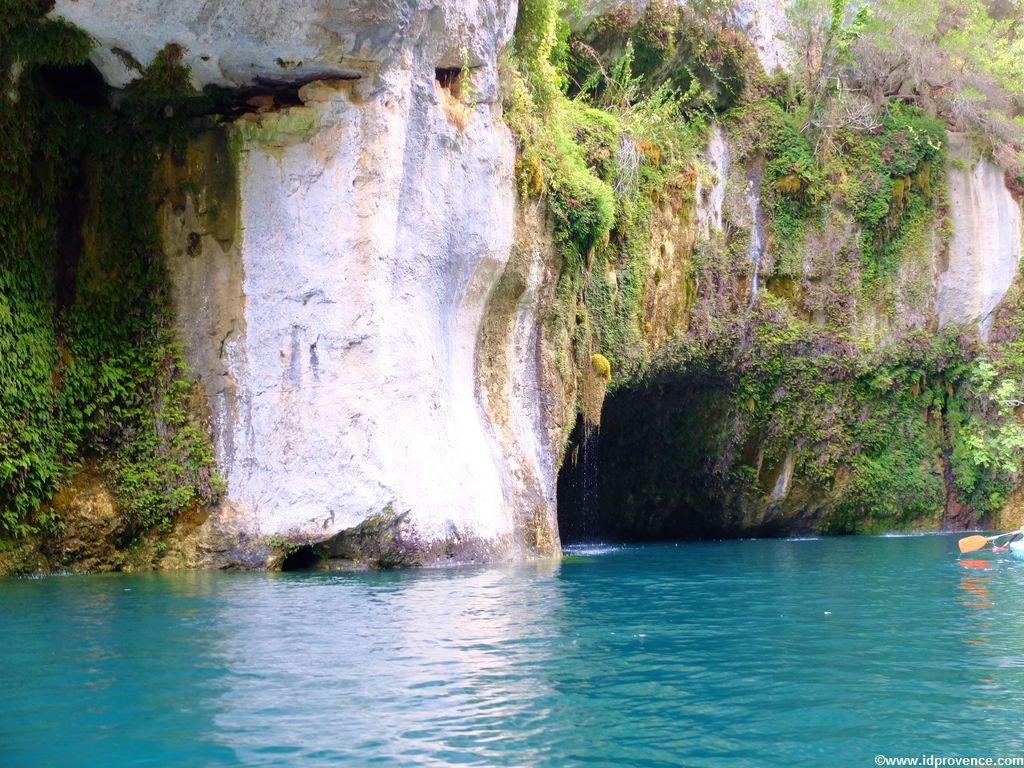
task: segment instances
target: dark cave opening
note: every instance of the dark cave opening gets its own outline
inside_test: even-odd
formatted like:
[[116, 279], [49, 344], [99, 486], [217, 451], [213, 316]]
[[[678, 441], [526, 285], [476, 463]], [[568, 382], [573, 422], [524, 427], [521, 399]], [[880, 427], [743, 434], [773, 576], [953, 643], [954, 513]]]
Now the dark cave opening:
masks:
[[284, 559], [281, 566], [281, 571], [305, 571], [316, 570], [320, 564], [322, 560], [314, 545], [302, 545], [291, 551]]
[[563, 544], [684, 540], [753, 535], [772, 535], [772, 531], [752, 531], [742, 526], [742, 493], [725, 477], [729, 453], [729, 428], [732, 410], [732, 388], [726, 377], [707, 371], [691, 371], [683, 375], [614, 390], [605, 400], [599, 430], [588, 430], [579, 422], [574, 430], [557, 482], [559, 531]]
[[[54, 282], [54, 305], [57, 312], [62, 312], [73, 304], [80, 260], [84, 246], [83, 233], [87, 204], [87, 189], [84, 183], [85, 157], [76, 157], [67, 159], [69, 171], [61, 189], [57, 213], [57, 234], [53, 272]], [[93, 64], [74, 66], [40, 66], [34, 71], [38, 81], [55, 99], [72, 102], [86, 108], [86, 113], [109, 108], [110, 90], [99, 71]]]
[[458, 67], [435, 68], [435, 79], [440, 86], [448, 91], [454, 96], [459, 96], [461, 89], [461, 79], [463, 72], [462, 68]]
[[99, 70], [90, 62], [82, 65], [70, 66], [40, 66], [34, 70], [42, 82], [53, 96], [71, 101], [86, 107], [105, 108], [109, 106], [110, 89]]

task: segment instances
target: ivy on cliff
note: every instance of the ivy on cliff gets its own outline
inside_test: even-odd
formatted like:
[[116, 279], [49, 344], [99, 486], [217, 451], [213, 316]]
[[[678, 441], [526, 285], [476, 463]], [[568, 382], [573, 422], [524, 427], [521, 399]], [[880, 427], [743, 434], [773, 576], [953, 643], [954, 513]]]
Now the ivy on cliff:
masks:
[[[528, 0], [520, 5], [513, 57], [506, 69], [505, 118], [519, 139], [517, 174], [520, 194], [545, 196], [563, 263], [557, 291], [559, 305], [549, 319], [549, 334], [570, 340], [559, 361], [564, 376], [571, 377], [570, 359], [575, 370], [582, 370], [593, 351], [608, 355], [617, 371], [616, 381], [627, 381], [647, 367], [650, 357], [643, 324], [644, 300], [652, 277], [649, 252], [654, 207], [667, 202], [682, 210], [692, 203], [697, 175], [695, 161], [715, 99], [706, 98], [701, 79], [693, 74], [698, 63], [711, 67], [713, 37], [694, 38], [670, 3], [655, 2], [634, 27], [626, 24], [615, 30], [615, 14], [598, 21], [596, 27], [618, 37], [621, 46], [606, 56], [573, 34], [563, 16], [574, 11], [556, 0]], [[659, 82], [657, 70], [676, 74]], [[712, 77], [710, 69], [702, 70], [705, 80]]]
[[148, 185], [160, 152], [173, 151], [186, 134], [189, 116], [209, 109], [208, 97], [193, 96], [179, 52], [168, 46], [126, 92], [117, 109], [110, 108], [100, 76], [84, 64], [93, 43], [82, 33], [65, 23], [43, 19], [43, 3], [8, 0], [0, 9], [0, 136], [0, 311], [0, 533], [9, 535], [36, 529], [55, 530], [60, 524], [44, 504], [84, 457], [100, 457], [112, 479], [122, 511], [137, 530], [170, 521], [179, 509], [214, 502], [220, 491], [209, 440], [190, 409], [188, 376], [171, 328], [168, 287]]
[[[1007, 407], [993, 404], [992, 387], [978, 391], [978, 371], [985, 369], [986, 355], [1005, 356], [997, 349], [980, 350], [956, 329], [936, 338], [920, 331], [890, 339], [879, 351], [871, 339], [859, 338], [857, 314], [835, 311], [845, 303], [894, 310], [897, 275], [925, 244], [917, 241], [935, 229], [941, 214], [945, 143], [943, 125], [914, 108], [892, 103], [873, 133], [849, 131], [836, 137], [843, 151], [822, 157], [798, 131], [799, 120], [770, 98], [731, 113], [734, 144], [742, 155], [759, 153], [762, 159], [761, 194], [766, 211], [773, 276], [757, 301], [736, 346], [723, 353], [741, 371], [735, 397], [736, 445], [756, 439], [766, 466], [777, 466], [788, 452], [795, 453], [795, 479], [832, 499], [819, 526], [833, 532], [866, 531], [935, 524], [949, 497], [981, 514], [998, 510], [1006, 500], [1023, 457], [1019, 443], [1024, 434]], [[822, 307], [823, 326], [812, 320], [800, 300], [807, 286], [808, 229], [825, 227], [835, 217], [847, 216], [861, 232], [856, 252], [831, 254], [842, 265], [826, 277], [855, 276], [856, 282], [832, 285], [830, 303]], [[734, 463], [732, 477], [742, 483], [745, 476]]]

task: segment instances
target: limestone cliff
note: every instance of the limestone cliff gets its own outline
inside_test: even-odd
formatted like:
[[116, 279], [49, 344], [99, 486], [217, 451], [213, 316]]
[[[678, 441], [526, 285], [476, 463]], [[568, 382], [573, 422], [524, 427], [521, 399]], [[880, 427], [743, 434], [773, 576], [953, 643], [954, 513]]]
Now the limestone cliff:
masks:
[[[33, 195], [33, 162], [56, 182], [39, 204], [64, 210], [33, 241], [59, 244], [13, 317], [53, 316], [43, 344], [48, 355], [32, 386], [50, 392], [49, 412], [76, 417], [52, 441], [73, 447], [37, 472], [8, 460], [1, 481], [54, 501], [17, 519], [73, 522], [52, 562], [88, 561], [90, 568], [133, 566], [83, 543], [94, 529], [123, 549], [147, 536], [153, 560], [172, 565], [364, 567], [521, 558], [553, 554], [584, 513], [610, 536], [647, 537], [967, 525], [1015, 500], [1019, 435], [1017, 335], [1023, 323], [1020, 190], [994, 159], [910, 99], [892, 101], [854, 126], [828, 138], [803, 116], [785, 5], [781, 0], [739, 0], [735, 3], [585, 2], [570, 11], [548, 0], [418, 0], [263, 3], [58, 0], [49, 14], [89, 33], [93, 47], [55, 46], [54, 61], [88, 55], [96, 69], [35, 65], [23, 51], [7, 63], [1, 118], [15, 122], [19, 99], [70, 100], [75, 121], [108, 120], [82, 146], [60, 133], [73, 170], [57, 172], [44, 143], [31, 151], [16, 183]], [[120, 313], [140, 320], [84, 351], [78, 337]], [[123, 382], [102, 359], [113, 348], [133, 375]], [[122, 154], [144, 178], [116, 182]], [[76, 394], [60, 388], [93, 377], [99, 387]], [[39, 143], [41, 132], [26, 123], [23, 135]], [[42, 440], [26, 432], [23, 454]]]
[[[694, 156], [696, 239], [652, 219], [651, 240], [667, 237], [680, 258], [670, 267], [664, 252], [647, 259], [659, 285], [671, 271], [688, 278], [671, 290], [687, 307], [668, 332], [648, 325], [639, 344], [603, 337], [613, 364], [646, 347], [651, 366], [623, 371], [604, 406], [599, 440], [579, 432], [560, 480], [562, 530], [578, 537], [582, 526], [613, 537], [640, 538], [970, 526], [1001, 509], [1018, 478], [1014, 445], [1019, 438], [1020, 360], [1014, 348], [1019, 331], [1020, 197], [1006, 172], [970, 142], [914, 108], [892, 103], [865, 131], [847, 132], [823, 153], [820, 143], [828, 138], [794, 119], [792, 94], [777, 90], [780, 78], [760, 78], [797, 60], [785, 51], [788, 35], [781, 5], [740, 3], [710, 32], [705, 18], [653, 4], [608, 7], [587, 5], [570, 45], [570, 77], [576, 83], [595, 83], [632, 51], [634, 74], [687, 87], [697, 80], [715, 100], [716, 117]], [[714, 35], [720, 51], [735, 51], [736, 61], [708, 65], [693, 37]], [[658, 303], [650, 291], [639, 313], [649, 318]], [[728, 25], [744, 30], [745, 40], [736, 47]], [[612, 258], [608, 270], [622, 269], [623, 260]]]
[[[288, 23], [271, 14], [206, 3], [176, 8], [153, 35], [159, 5], [124, 12], [80, 2], [56, 8], [105, 44], [144, 60], [169, 39], [183, 47], [197, 81], [236, 85], [314, 80], [298, 90], [298, 104], [263, 109], [191, 142], [183, 163], [166, 165], [161, 223], [174, 289], [175, 316], [186, 358], [207, 393], [216, 456], [228, 490], [209, 525], [226, 536], [282, 537], [294, 543], [321, 541], [383, 515], [392, 519], [413, 560], [521, 557], [551, 552], [556, 545], [553, 486], [558, 451], [544, 429], [550, 410], [540, 397], [537, 315], [551, 277], [531, 253], [510, 262], [517, 237], [512, 143], [498, 104], [496, 58], [509, 40], [515, 9], [502, 3], [400, 4], [385, 11], [373, 3], [288, 11]], [[507, 269], [522, 271], [520, 292], [490, 300]], [[487, 325], [487, 354], [478, 354], [478, 339]], [[499, 311], [512, 314], [505, 324], [493, 317]]]
[[[738, 261], [704, 273], [719, 283], [695, 300], [694, 314], [675, 339], [681, 350], [699, 348], [702, 329], [732, 316], [733, 333], [757, 335], [749, 358], [742, 352], [739, 372], [731, 368], [736, 346], [726, 356], [692, 359], [671, 351], [652, 377], [614, 392], [603, 417], [596, 510], [589, 511], [611, 535], [650, 537], [857, 529], [842, 510], [864, 503], [883, 506], [882, 500], [851, 501], [876, 481], [895, 497], [890, 525], [925, 527], [978, 524], [965, 505], [967, 494], [956, 482], [952, 461], [967, 460], [957, 442], [967, 439], [964, 413], [972, 402], [991, 402], [975, 377], [965, 383], [961, 367], [1006, 354], [998, 345], [985, 352], [995, 317], [1001, 340], [1014, 337], [1021, 249], [1021, 205], [1008, 188], [1003, 173], [956, 134], [950, 134], [949, 157], [938, 176], [937, 204], [912, 225], [913, 236], [901, 242], [901, 262], [882, 294], [845, 289], [833, 283], [842, 272], [863, 280], [865, 233], [855, 218], [840, 210], [803, 231], [795, 268], [784, 266], [784, 244], [777, 241], [778, 201], [762, 206], [764, 157], [757, 153], [743, 157], [744, 139], [714, 126], [703, 154], [704, 172], [697, 191], [698, 252], [732, 252]], [[944, 332], [954, 334], [959, 351], [925, 352], [919, 344]], [[897, 496], [897, 475], [920, 476], [912, 493], [921, 503]], [[856, 454], [877, 439], [882, 464], [860, 463]], [[876, 411], [907, 422], [918, 437], [908, 438], [903, 425], [875, 422]], [[828, 331], [837, 326], [863, 346], [860, 353]], [[921, 449], [889, 454], [908, 439]], [[837, 464], [820, 476], [808, 467]], [[891, 405], [905, 397], [908, 407], [890, 411]], [[906, 202], [889, 202], [890, 215]], [[906, 509], [917, 509], [916, 516], [899, 518]], [[879, 470], [893, 473], [888, 480], [877, 479]], [[760, 356], [778, 354], [773, 364]], [[1012, 379], [1002, 385], [1017, 391]]]
[[946, 258], [938, 266], [939, 277], [936, 310], [940, 325], [952, 323], [967, 324], [978, 323], [981, 340], [988, 340], [995, 309], [1017, 276], [1021, 252], [1021, 208], [1007, 187], [1002, 169], [978, 156], [962, 136], [951, 136], [951, 160], [947, 172], [952, 233]]

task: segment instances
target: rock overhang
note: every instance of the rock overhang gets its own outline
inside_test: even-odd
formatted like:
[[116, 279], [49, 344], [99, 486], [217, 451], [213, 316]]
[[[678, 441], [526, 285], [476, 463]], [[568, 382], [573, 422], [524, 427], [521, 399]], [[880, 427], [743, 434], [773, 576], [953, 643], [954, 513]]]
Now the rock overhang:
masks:
[[515, 18], [516, 3], [487, 0], [417, 2], [413, 0], [301, 0], [291, 3], [240, 3], [227, 0], [177, 0], [173, 3], [149, 0], [57, 0], [49, 16], [66, 20], [86, 31], [97, 42], [91, 59], [111, 86], [123, 88], [169, 43], [180, 46], [197, 88], [209, 85], [233, 88], [252, 86], [266, 80], [354, 79], [370, 76], [392, 66], [407, 66], [409, 52], [434, 62], [426, 71], [432, 76], [434, 67], [493, 66], [498, 52], [511, 39]]

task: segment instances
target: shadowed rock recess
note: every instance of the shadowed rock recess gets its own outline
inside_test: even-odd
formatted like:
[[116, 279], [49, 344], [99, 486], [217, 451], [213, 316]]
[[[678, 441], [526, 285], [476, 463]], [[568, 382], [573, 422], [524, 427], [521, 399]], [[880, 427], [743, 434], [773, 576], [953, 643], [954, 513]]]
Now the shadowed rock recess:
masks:
[[10, 149], [0, 147], [0, 353], [0, 572], [164, 567], [383, 568], [554, 556], [563, 541], [952, 528], [1015, 519], [1024, 446], [1022, 419], [1021, 175], [1005, 134], [974, 140], [976, 126], [941, 100], [894, 97], [850, 62], [880, 56], [862, 17], [836, 19], [818, 70], [792, 52], [812, 24], [790, 28], [782, 0], [738, 0], [734, 3], [586, 2], [570, 11], [554, 0], [347, 0], [291, 3], [19, 0], [0, 11], [0, 123]]

